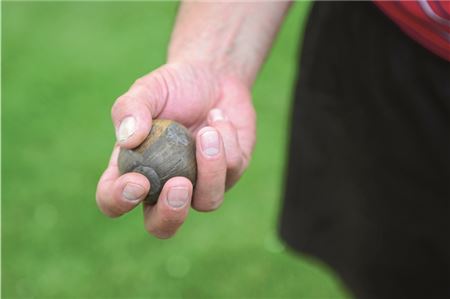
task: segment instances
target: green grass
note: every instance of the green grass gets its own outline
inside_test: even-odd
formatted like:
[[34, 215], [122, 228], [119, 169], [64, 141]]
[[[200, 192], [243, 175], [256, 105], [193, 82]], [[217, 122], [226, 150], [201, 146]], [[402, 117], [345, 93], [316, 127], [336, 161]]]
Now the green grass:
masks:
[[67, 2], [5, 2], [2, 11], [2, 88], [2, 179], [2, 287], [2, 298], [349, 298], [331, 272], [319, 263], [287, 251], [276, 237], [277, 220], [281, 199], [291, 93], [296, 69], [296, 53], [304, 16], [309, 3], [296, 3], [281, 32], [271, 55], [254, 88], [254, 99], [258, 115], [258, 142], [251, 165], [239, 184], [227, 194], [225, 204], [218, 212], [206, 214], [192, 212], [184, 226], [172, 240], [161, 241], [148, 235], [143, 228], [141, 208], [115, 220], [104, 217], [97, 209], [94, 198], [97, 181], [107, 162], [115, 138], [110, 120], [110, 107], [117, 96], [124, 92], [135, 79], [163, 63], [177, 4], [152, 2]]

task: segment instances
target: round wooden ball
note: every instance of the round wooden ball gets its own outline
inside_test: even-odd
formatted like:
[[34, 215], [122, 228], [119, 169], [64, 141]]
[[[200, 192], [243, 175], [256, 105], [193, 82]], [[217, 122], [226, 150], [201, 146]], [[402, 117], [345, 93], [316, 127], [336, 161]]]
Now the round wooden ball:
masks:
[[153, 122], [151, 131], [145, 140], [137, 147], [133, 149], [129, 149], [121, 148], [118, 159], [118, 162], [120, 174], [135, 172], [143, 174], [150, 182], [150, 191], [144, 202], [150, 204], [156, 203], [163, 186], [171, 177], [182, 176], [187, 178], [195, 185], [197, 171], [195, 153], [195, 142], [186, 128], [175, 121], [156, 119]]

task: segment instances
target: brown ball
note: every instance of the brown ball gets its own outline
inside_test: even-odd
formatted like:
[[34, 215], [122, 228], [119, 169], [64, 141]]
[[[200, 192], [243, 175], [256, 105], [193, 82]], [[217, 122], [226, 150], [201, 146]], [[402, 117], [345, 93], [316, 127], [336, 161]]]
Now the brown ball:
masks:
[[132, 150], [121, 148], [118, 159], [119, 169], [121, 175], [129, 172], [137, 172], [143, 174], [150, 181], [151, 187], [148, 195], [144, 202], [150, 204], [156, 203], [163, 186], [171, 177], [182, 176], [188, 178], [195, 186], [197, 171], [195, 153], [195, 142], [186, 128], [175, 121], [156, 119], [153, 122], [151, 131], [145, 140], [137, 147]]

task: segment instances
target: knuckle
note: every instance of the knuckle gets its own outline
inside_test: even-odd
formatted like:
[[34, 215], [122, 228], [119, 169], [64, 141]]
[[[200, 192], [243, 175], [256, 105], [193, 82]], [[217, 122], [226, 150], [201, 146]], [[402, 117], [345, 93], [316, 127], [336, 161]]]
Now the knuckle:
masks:
[[157, 219], [153, 219], [153, 221], [149, 221], [146, 225], [146, 229], [148, 233], [158, 238], [162, 239], [166, 239], [172, 237], [176, 232], [179, 227], [184, 223], [185, 215], [182, 211], [176, 211], [176, 214], [172, 211], [165, 211], [159, 215], [158, 215]]
[[113, 206], [99, 206], [100, 211], [107, 216], [111, 218], [116, 218], [122, 215], [124, 212], [120, 210]]
[[111, 110], [111, 114], [113, 117], [119, 113], [120, 111], [124, 109], [126, 101], [128, 99], [126, 96], [122, 95], [123, 96], [118, 97], [113, 105], [112, 104]]
[[110, 218], [117, 218], [123, 214], [124, 213], [119, 213], [111, 211], [106, 210], [104, 213], [104, 214]]
[[116, 114], [118, 110], [118, 104], [119, 100], [118, 98], [112, 106], [111, 109], [111, 117], [112, 115], [113, 119]]
[[180, 226], [184, 223], [184, 217], [181, 216], [183, 215], [163, 215], [161, 218], [161, 225], [166, 228], [173, 229], [171, 228], [176, 228]]
[[193, 206], [197, 211], [204, 212], [211, 212], [217, 210], [221, 205], [223, 201], [223, 194], [222, 196], [218, 196], [209, 198], [199, 198], [194, 202]]
[[136, 86], [146, 86], [146, 79], [145, 81], [144, 77], [139, 77], [141, 78], [136, 79], [132, 85], [133, 87]]
[[152, 92], [154, 88], [154, 86], [153, 88], [151, 83], [150, 85], [151, 78], [147, 78], [143, 77], [145, 78], [139, 78], [135, 80], [130, 89], [127, 93], [130, 94], [139, 94], [145, 97], [148, 97]]
[[220, 164], [212, 163], [208, 163], [199, 169], [199, 172], [202, 172], [204, 177], [205, 176], [215, 178], [223, 176], [226, 174], [227, 169], [227, 165], [224, 163], [218, 163]]
[[114, 218], [115, 216], [115, 215], [111, 210], [106, 204], [102, 197], [101, 198], [97, 192], [96, 197], [96, 202], [97, 206], [100, 211], [101, 212], [105, 215], [111, 218]]
[[99, 197], [97, 195], [96, 199], [97, 205], [101, 212], [107, 216], [111, 218], [116, 218], [122, 215], [127, 212], [130, 208], [125, 205], [118, 200], [119, 199], [109, 200], [105, 199], [103, 200]]
[[146, 76], [139, 78], [133, 83], [132, 88], [137, 88], [143, 90], [146, 95], [149, 96], [153, 95], [156, 96], [161, 96], [164, 94], [165, 88], [167, 85], [167, 80], [165, 74], [161, 70], [157, 70]]
[[119, 202], [115, 201], [110, 204], [109, 209], [111, 213], [112, 216], [110, 217], [114, 218], [118, 217], [122, 215], [128, 211], [129, 209]]
[[147, 224], [145, 227], [146, 231], [151, 235], [152, 235], [156, 236], [159, 232], [159, 231], [155, 226]]
[[112, 109], [118, 109], [119, 107], [124, 105], [124, 101], [125, 103], [129, 98], [126, 93], [124, 94], [123, 94], [118, 97], [117, 98], [114, 104], [113, 105]]
[[227, 157], [227, 170], [230, 171], [236, 171], [242, 168], [243, 162], [243, 161], [241, 157], [237, 155], [235, 155], [231, 157], [228, 159]]
[[162, 229], [155, 226], [149, 226], [145, 228], [149, 234], [154, 236], [160, 239], [167, 239], [171, 238], [174, 234], [176, 232], [170, 232]]

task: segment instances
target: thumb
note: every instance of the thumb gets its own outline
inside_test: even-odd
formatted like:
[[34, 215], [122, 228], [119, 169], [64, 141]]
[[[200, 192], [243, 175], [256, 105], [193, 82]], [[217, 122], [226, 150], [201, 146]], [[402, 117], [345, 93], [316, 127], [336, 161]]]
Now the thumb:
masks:
[[167, 89], [165, 88], [164, 79], [158, 70], [157, 70], [137, 80], [126, 93], [119, 97], [114, 104], [111, 112], [113, 121], [115, 128], [117, 140], [120, 146], [128, 148], [133, 148], [139, 145], [148, 135], [152, 125], [152, 119], [158, 116], [165, 104], [167, 96]]

